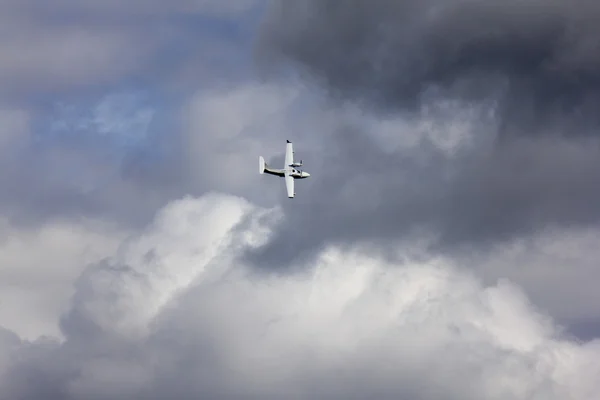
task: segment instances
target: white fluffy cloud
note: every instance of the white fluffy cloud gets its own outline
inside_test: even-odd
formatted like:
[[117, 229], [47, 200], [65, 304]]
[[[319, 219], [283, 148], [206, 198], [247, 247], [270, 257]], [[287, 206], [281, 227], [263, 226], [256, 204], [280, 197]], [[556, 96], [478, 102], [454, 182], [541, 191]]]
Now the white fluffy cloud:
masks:
[[[238, 257], [239, 249], [264, 241], [280, 211], [258, 208], [242, 199], [213, 193], [201, 198], [186, 198], [168, 205], [145, 231], [123, 242], [109, 259], [89, 265], [76, 283], [77, 291], [62, 325], [68, 340], [61, 345], [34, 344], [28, 347], [19, 346], [8, 332], [1, 339], [12, 347], [0, 362], [6, 366], [1, 395], [9, 397], [48, 398], [48, 393], [61, 393], [60, 398], [148, 398], [210, 396], [224, 398], [280, 398], [291, 393], [296, 398], [355, 398], [378, 397], [438, 399], [592, 399], [600, 395], [597, 376], [600, 371], [600, 342], [582, 344], [563, 338], [553, 321], [536, 310], [517, 286], [505, 280], [486, 287], [478, 279], [439, 260], [399, 265], [357, 252], [330, 248], [320, 254], [317, 263], [293, 275], [247, 269]], [[26, 383], [32, 375], [40, 379], [36, 389]]]
[[18, 227], [3, 219], [0, 228], [0, 326], [15, 332], [23, 339], [34, 340], [41, 336], [61, 336], [58, 325], [60, 315], [67, 310], [69, 299], [74, 291], [73, 283], [89, 263], [113, 254], [127, 233], [97, 221], [53, 221], [37, 227]]
[[[571, 229], [562, 231], [550, 230], [541, 233], [532, 238], [516, 240], [508, 244], [500, 246], [494, 252], [483, 257], [476, 257], [470, 264], [476, 272], [487, 280], [494, 280], [504, 277], [520, 283], [535, 303], [541, 305], [556, 318], [568, 325], [588, 324], [600, 320], [600, 312], [596, 306], [600, 301], [600, 295], [596, 283], [598, 275], [597, 261], [600, 255], [597, 243], [600, 232], [596, 229]], [[582, 332], [582, 334], [597, 334], [597, 332]]]
[[[127, 217], [162, 203], [160, 182], [140, 193], [124, 178], [103, 187], [119, 166], [61, 146], [26, 163], [43, 166], [12, 180], [19, 205], [31, 202], [30, 211], [48, 207], [71, 210], [63, 221], [46, 220], [25, 228], [2, 218], [0, 249], [0, 398], [187, 398], [191, 397], [304, 398], [541, 399], [593, 399], [599, 396], [599, 341], [579, 343], [563, 335], [560, 327], [546, 312], [563, 321], [598, 320], [596, 288], [594, 282], [597, 231], [543, 235], [463, 264], [443, 259], [395, 264], [375, 252], [328, 246], [309, 264], [261, 271], [246, 265], [241, 250], [266, 242], [276, 221], [303, 202], [285, 203], [282, 208], [264, 209], [252, 202], [279, 204], [285, 191], [282, 181], [257, 175], [257, 155], [282, 163], [285, 139], [293, 139], [313, 178], [303, 183], [304, 200], [333, 203], [363, 190], [376, 174], [389, 172], [378, 158], [372, 175], [358, 175], [338, 188], [334, 198], [313, 196], [333, 160], [339, 168], [360, 168], [339, 139], [352, 128], [379, 144], [383, 155], [396, 153], [427, 163], [427, 155], [418, 151], [424, 139], [451, 158], [474, 141], [493, 141], [494, 116], [435, 101], [418, 115], [373, 116], [350, 104], [333, 106], [304, 87], [251, 83], [225, 88], [212, 85], [188, 100], [182, 118], [187, 173], [175, 196], [192, 186], [195, 194], [208, 188], [245, 197], [211, 193], [199, 198], [188, 197], [168, 204], [142, 232], [125, 230]], [[0, 114], [0, 147], [11, 148], [29, 133], [32, 116], [11, 95], [84, 86], [118, 82], [133, 71], [153, 76], [163, 67], [149, 61], [173, 44], [193, 62], [175, 63], [182, 88], [195, 90], [189, 83], [240, 50], [227, 37], [195, 36], [189, 25], [173, 25], [175, 14], [236, 17], [261, 1], [182, 0], [170, 3], [155, 1], [56, 1], [4, 1], [0, 7], [0, 21], [6, 34], [0, 41], [0, 84], [11, 103]], [[71, 215], [90, 211], [65, 194], [70, 185], [91, 194], [92, 206], [105, 202], [119, 211], [119, 228], [96, 221], [76, 221]], [[376, 206], [383, 183], [349, 205], [349, 212]], [[94, 129], [132, 133], [133, 123], [122, 129], [103, 113]], [[401, 169], [395, 177], [397, 183], [413, 171]], [[32, 181], [45, 191], [22, 190]], [[311, 220], [299, 229], [311, 236]], [[152, 82], [168, 87], [165, 77]], [[138, 114], [139, 122], [144, 125], [147, 114]], [[309, 213], [314, 204], [303, 203]]]
[[[187, 148], [187, 165], [194, 181], [225, 192], [243, 195], [261, 204], [279, 204], [284, 193], [284, 184], [277, 179], [260, 177], [256, 172], [257, 155], [261, 154], [276, 164], [283, 161], [284, 139], [289, 138], [295, 141], [298, 154], [304, 159], [307, 170], [315, 173], [311, 179], [301, 183], [304, 187], [299, 198], [314, 198], [313, 191], [329, 168], [342, 167], [341, 161], [356, 169], [357, 177], [336, 188], [341, 195], [333, 201], [354, 198], [344, 206], [357, 212], [376, 203], [382, 186], [376, 186], [367, 199], [360, 196], [365, 178], [361, 176], [359, 166], [350, 160], [342, 160], [337, 155], [347, 132], [335, 135], [343, 126], [358, 127], [386, 153], [398, 153], [397, 159], [412, 157], [423, 164], [430, 162], [419, 146], [426, 140], [449, 157], [461, 156], [472, 151], [472, 144], [485, 153], [495, 144], [496, 119], [492, 108], [464, 109], [455, 103], [433, 102], [418, 115], [391, 116], [387, 118], [376, 116], [350, 104], [334, 107], [300, 87], [253, 83], [227, 89], [198, 93], [187, 106], [183, 115]], [[598, 236], [597, 230], [572, 230], [540, 232], [507, 244], [498, 244], [495, 251], [468, 255], [460, 260], [459, 266], [467, 267], [488, 283], [506, 277], [521, 286], [537, 305], [570, 327], [581, 324], [594, 324], [598, 319], [598, 292], [591, 277], [596, 276], [597, 251], [594, 246]], [[398, 182], [414, 172], [410, 170], [398, 170], [393, 179]], [[596, 331], [587, 333], [586, 337], [597, 335]], [[283, 203], [285, 209], [290, 203]]]

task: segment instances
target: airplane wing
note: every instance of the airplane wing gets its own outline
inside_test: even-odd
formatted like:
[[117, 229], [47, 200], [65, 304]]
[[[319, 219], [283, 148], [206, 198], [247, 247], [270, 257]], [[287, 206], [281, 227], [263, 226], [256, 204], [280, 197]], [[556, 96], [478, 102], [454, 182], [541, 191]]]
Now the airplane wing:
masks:
[[288, 169], [290, 165], [294, 162], [294, 158], [293, 145], [289, 140], [287, 140], [285, 158], [285, 163], [284, 168]]
[[287, 173], [285, 175], [285, 182], [287, 193], [289, 198], [294, 198], [295, 194], [294, 190], [294, 186], [295, 182], [293, 177]]

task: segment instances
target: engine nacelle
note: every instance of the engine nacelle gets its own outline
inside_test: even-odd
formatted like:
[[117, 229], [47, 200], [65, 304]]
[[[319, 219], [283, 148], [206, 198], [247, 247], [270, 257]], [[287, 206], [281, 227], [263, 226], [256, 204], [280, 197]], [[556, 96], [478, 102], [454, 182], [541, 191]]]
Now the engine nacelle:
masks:
[[293, 167], [301, 167], [303, 164], [302, 160], [298, 161], [300, 162], [295, 162], [290, 165]]

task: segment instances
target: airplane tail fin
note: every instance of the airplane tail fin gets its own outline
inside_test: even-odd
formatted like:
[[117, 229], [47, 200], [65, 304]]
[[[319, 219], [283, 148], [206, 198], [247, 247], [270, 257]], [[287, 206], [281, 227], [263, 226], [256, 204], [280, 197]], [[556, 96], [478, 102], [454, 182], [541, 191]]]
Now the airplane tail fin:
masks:
[[259, 156], [259, 174], [263, 174], [265, 169], [266, 164], [263, 157], [261, 156]]

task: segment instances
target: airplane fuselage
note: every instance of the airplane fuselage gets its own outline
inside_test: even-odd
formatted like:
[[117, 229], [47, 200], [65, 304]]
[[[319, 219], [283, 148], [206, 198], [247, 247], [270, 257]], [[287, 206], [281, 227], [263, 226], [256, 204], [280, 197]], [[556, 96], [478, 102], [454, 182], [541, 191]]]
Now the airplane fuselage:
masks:
[[[311, 175], [310, 174], [304, 171], [292, 168], [291, 170], [290, 168], [289, 175], [291, 176], [295, 179], [303, 179], [307, 178]], [[281, 177], [285, 177], [285, 169], [275, 169], [267, 167], [265, 167], [264, 172], [264, 173], [273, 175]]]

